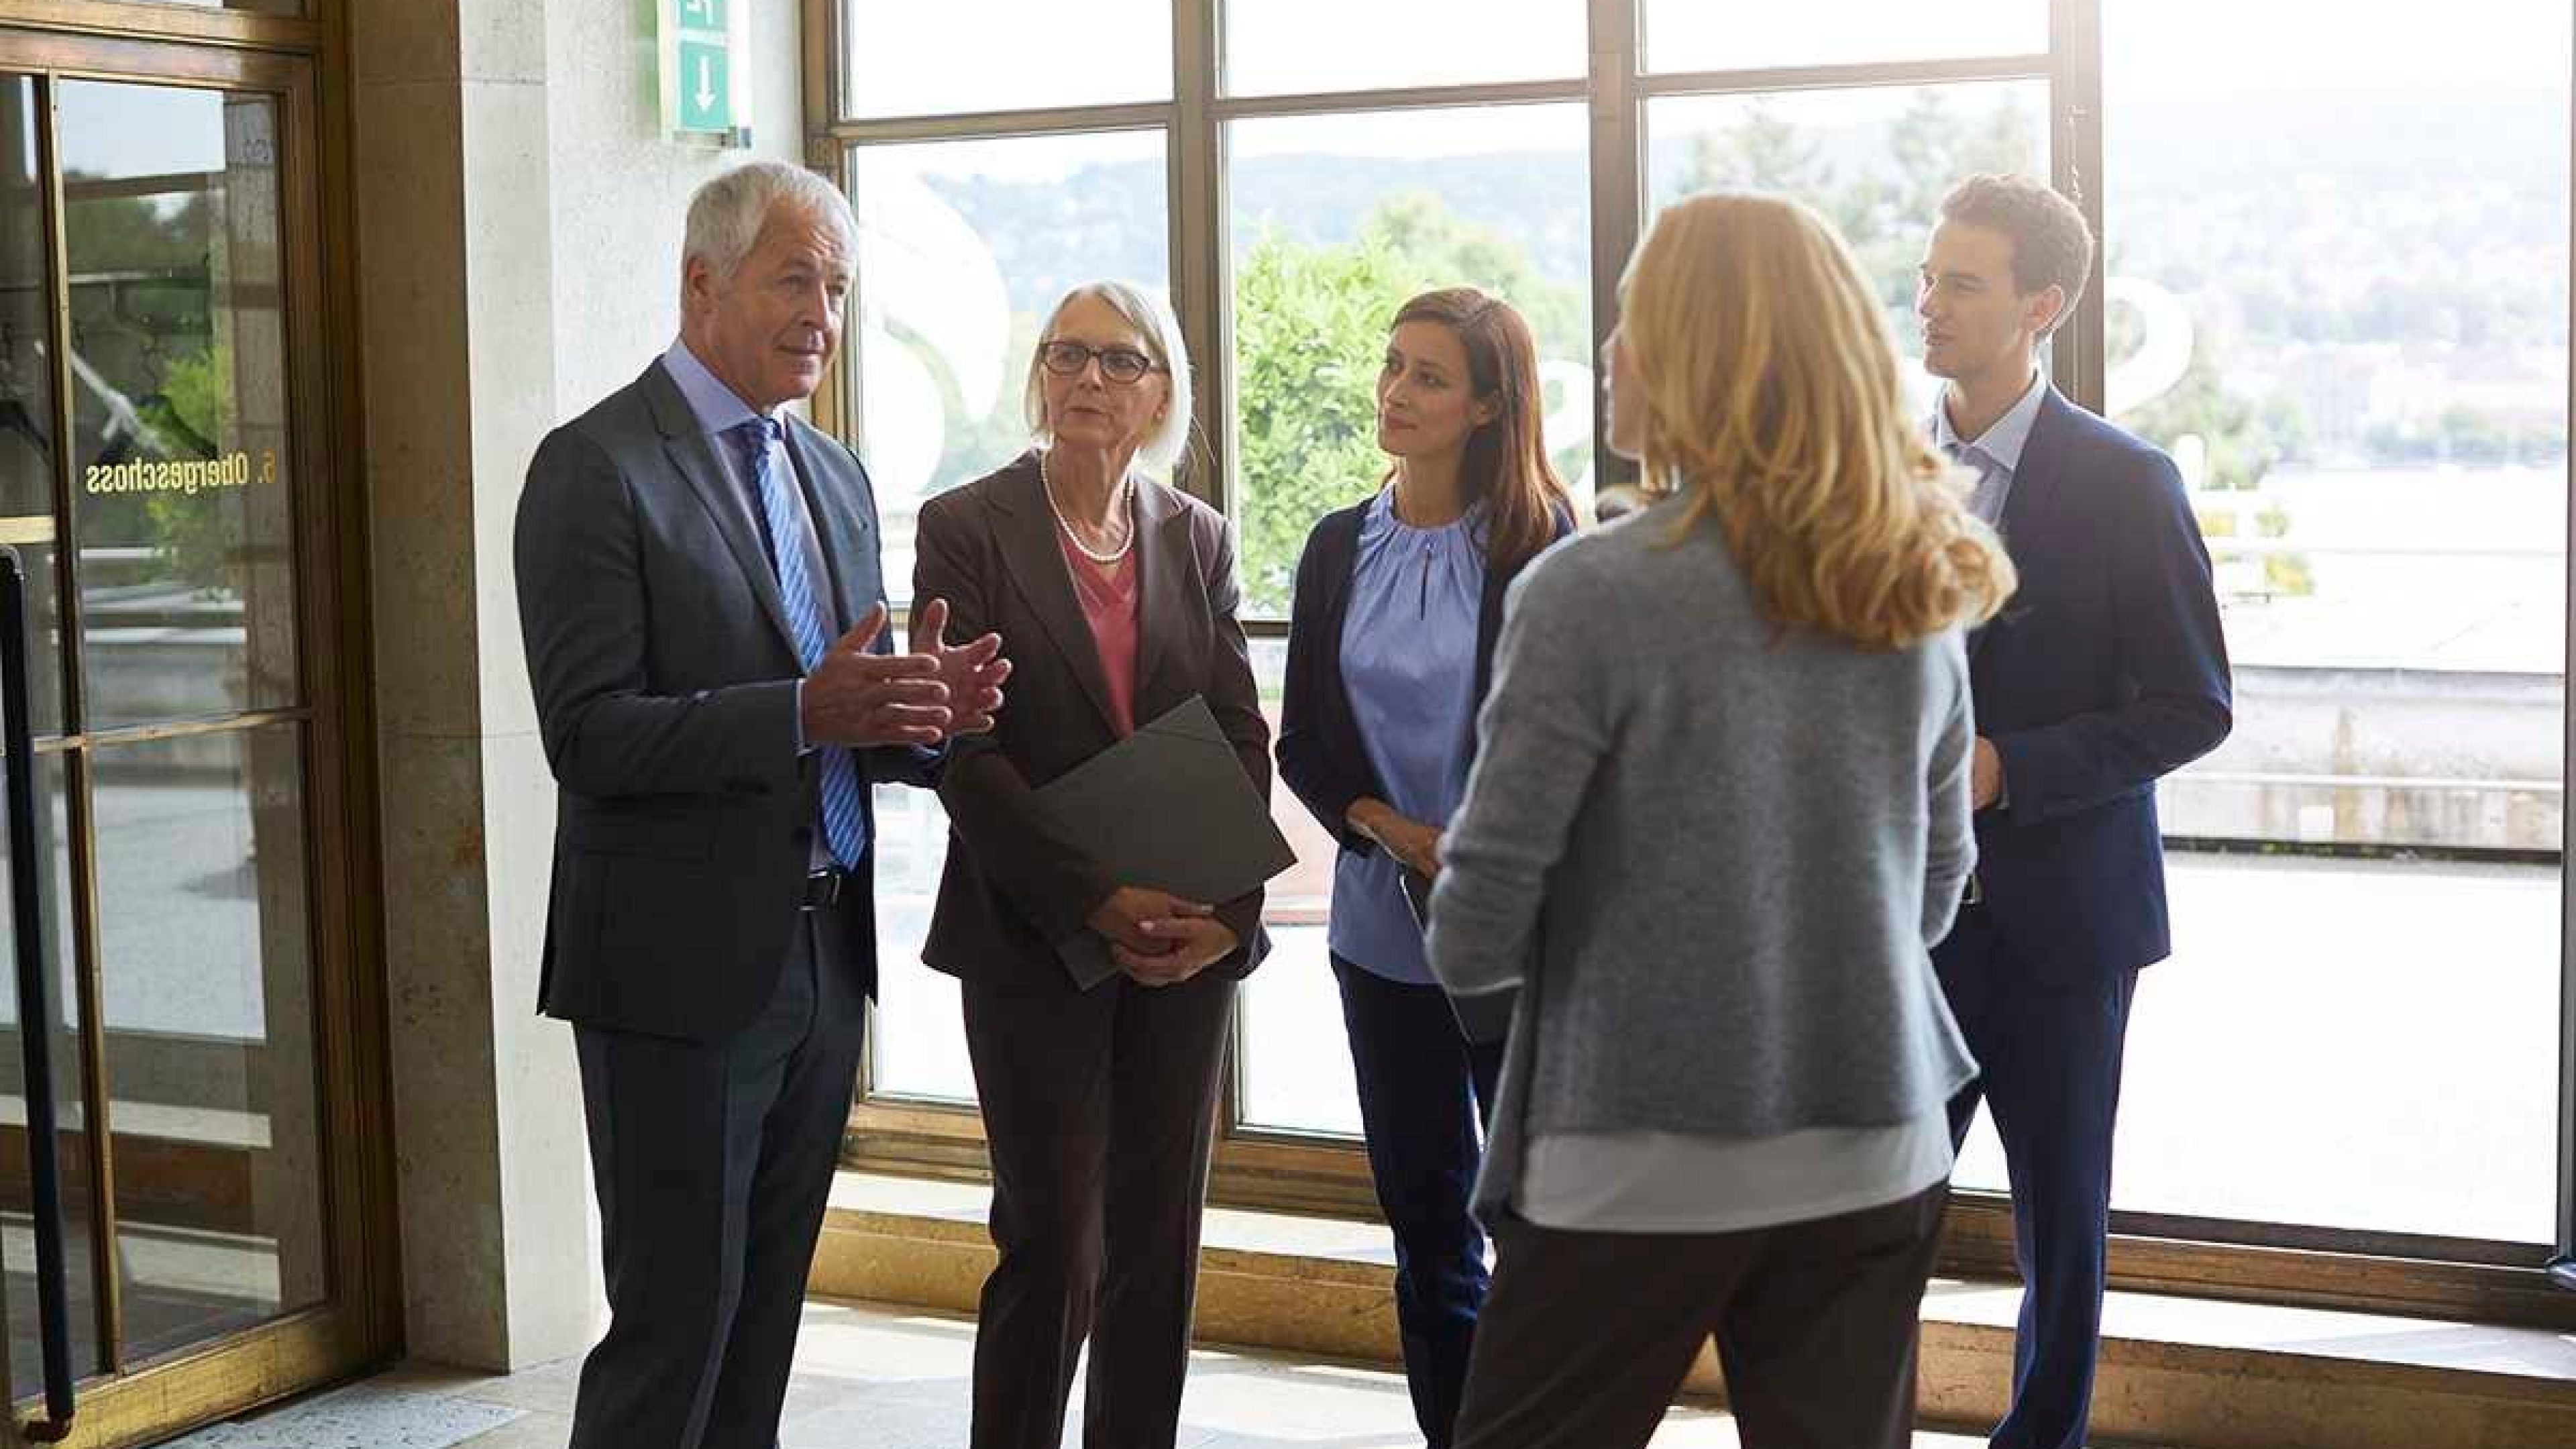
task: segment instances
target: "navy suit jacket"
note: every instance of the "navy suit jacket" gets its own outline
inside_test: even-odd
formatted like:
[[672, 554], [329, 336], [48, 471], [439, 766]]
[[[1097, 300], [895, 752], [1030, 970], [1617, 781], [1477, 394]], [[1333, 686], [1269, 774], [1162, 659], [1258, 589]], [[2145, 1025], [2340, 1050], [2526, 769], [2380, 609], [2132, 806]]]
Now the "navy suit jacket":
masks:
[[2005, 943], [2043, 979], [2069, 983], [2152, 964], [2171, 953], [2155, 781], [2219, 745], [2232, 727], [2232, 687], [2207, 551], [2172, 460], [2150, 444], [2069, 403], [2052, 388], [2044, 399], [2016, 471], [1999, 528], [2021, 583], [2002, 613], [1969, 640], [1975, 723], [2001, 757], [2006, 802], [1977, 814], [1978, 878], [1985, 907]]

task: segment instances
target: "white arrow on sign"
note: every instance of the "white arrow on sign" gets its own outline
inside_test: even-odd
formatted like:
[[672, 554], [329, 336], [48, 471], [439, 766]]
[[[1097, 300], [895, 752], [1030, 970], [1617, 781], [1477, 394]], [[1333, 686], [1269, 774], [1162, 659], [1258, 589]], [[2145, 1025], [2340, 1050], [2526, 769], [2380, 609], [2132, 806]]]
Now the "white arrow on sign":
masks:
[[699, 61], [696, 96], [696, 104], [701, 111], [712, 110], [716, 97], [712, 82], [712, 58], [702, 55]]

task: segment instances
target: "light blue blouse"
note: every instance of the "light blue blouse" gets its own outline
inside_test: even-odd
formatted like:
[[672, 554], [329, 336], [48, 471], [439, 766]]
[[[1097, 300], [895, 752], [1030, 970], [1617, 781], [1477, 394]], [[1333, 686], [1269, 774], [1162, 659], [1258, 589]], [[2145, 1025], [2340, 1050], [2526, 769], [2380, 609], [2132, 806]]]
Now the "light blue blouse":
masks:
[[[1368, 758], [1390, 807], [1413, 820], [1444, 827], [1464, 796], [1473, 740], [1475, 655], [1486, 574], [1482, 503], [1449, 525], [1417, 529], [1396, 518], [1391, 487], [1380, 491], [1363, 516], [1339, 650], [1344, 684]], [[1382, 978], [1409, 983], [1431, 984], [1421, 930], [1402, 896], [1399, 864], [1383, 850], [1360, 855], [1344, 851], [1337, 860], [1327, 940], [1333, 953]]]

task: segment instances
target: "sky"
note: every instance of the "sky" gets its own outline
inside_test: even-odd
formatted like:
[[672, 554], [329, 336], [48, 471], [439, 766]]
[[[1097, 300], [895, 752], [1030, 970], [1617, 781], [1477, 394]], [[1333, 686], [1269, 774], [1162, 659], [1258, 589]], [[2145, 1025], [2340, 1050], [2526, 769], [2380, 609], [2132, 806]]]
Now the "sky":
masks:
[[94, 175], [135, 176], [224, 170], [222, 104], [219, 92], [170, 87], [69, 81], [59, 91], [58, 125], [67, 168]]

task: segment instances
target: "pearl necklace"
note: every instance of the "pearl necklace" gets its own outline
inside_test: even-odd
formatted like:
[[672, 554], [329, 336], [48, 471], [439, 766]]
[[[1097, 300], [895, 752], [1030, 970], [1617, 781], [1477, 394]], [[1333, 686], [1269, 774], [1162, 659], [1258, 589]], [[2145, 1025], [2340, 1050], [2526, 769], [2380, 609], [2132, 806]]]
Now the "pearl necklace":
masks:
[[[1077, 551], [1095, 563], [1106, 566], [1121, 562], [1132, 549], [1136, 531], [1131, 516], [1125, 537], [1115, 550], [1104, 553], [1093, 549], [1085, 542], [1073, 523], [1056, 503], [1048, 467], [1048, 452], [1041, 451], [1040, 456], [1041, 484], [1051, 511], [1066, 537]], [[1113, 511], [1124, 511], [1131, 488], [1130, 480], [1122, 478], [1119, 485], [1119, 499]]]

